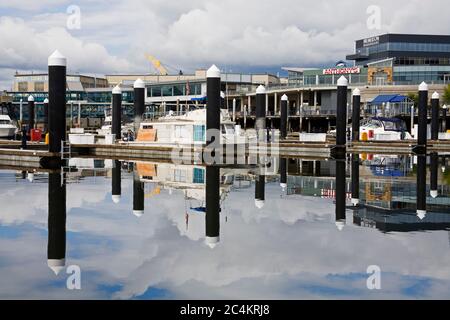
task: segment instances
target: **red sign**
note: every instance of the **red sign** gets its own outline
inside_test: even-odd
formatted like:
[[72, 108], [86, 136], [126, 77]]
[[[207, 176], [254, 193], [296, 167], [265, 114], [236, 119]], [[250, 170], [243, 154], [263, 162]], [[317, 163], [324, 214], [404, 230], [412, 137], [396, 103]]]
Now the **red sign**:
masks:
[[344, 68], [338, 68], [324, 69], [323, 72], [324, 75], [333, 75], [354, 74], [359, 74], [361, 71], [359, 67], [348, 67]]

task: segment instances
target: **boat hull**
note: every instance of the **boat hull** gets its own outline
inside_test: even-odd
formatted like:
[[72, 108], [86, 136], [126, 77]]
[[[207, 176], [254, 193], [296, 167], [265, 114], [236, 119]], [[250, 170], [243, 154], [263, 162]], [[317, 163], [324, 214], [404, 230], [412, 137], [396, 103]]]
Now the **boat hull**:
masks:
[[9, 138], [14, 137], [14, 136], [16, 132], [16, 128], [12, 127], [10, 128], [0, 128], [0, 138]]

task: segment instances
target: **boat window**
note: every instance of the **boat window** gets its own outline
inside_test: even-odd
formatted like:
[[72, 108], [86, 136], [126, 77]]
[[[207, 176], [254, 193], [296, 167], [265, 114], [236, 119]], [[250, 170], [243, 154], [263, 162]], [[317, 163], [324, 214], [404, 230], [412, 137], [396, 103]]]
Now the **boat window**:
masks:
[[151, 125], [145, 125], [144, 124], [143, 129], [153, 129], [153, 126]]
[[6, 120], [0, 120], [0, 124], [10, 124], [10, 121]]
[[397, 127], [395, 122], [387, 121], [384, 123], [385, 129], [386, 130], [392, 131], [397, 130]]

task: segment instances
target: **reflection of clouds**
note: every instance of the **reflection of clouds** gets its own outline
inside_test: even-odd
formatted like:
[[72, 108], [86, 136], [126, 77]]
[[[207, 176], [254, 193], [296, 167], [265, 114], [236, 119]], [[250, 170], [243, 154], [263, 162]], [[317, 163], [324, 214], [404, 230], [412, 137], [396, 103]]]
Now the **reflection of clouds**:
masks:
[[[278, 184], [268, 184], [266, 190], [266, 205], [261, 211], [254, 207], [254, 188], [231, 192], [222, 207], [221, 226], [221, 244], [211, 251], [204, 243], [205, 230], [204, 213], [190, 213], [189, 230], [186, 231], [185, 213], [191, 204], [185, 202], [182, 191], [168, 192], [146, 199], [144, 216], [139, 220], [132, 215], [132, 179], [122, 181], [123, 194], [121, 204], [113, 204], [110, 195], [110, 179], [97, 180], [95, 185], [89, 180], [77, 185], [68, 185], [68, 255], [68, 264], [78, 264], [86, 275], [82, 292], [74, 294], [88, 298], [101, 297], [128, 298], [142, 296], [151, 288], [167, 288], [175, 298], [255, 298], [273, 299], [286, 298], [348, 298], [355, 297], [374, 298], [421, 297], [425, 292], [427, 297], [449, 298], [450, 272], [446, 267], [450, 261], [447, 232], [399, 234], [383, 234], [376, 230], [348, 226], [339, 233], [334, 224], [334, 206], [331, 200], [296, 196], [281, 198]], [[55, 278], [46, 265], [46, 234], [32, 232], [32, 228], [16, 239], [0, 238], [0, 255], [6, 263], [0, 264], [0, 296], [39, 297], [55, 297], [70, 298], [75, 296], [64, 289], [64, 283], [47, 290], [41, 289], [52, 285]], [[31, 199], [45, 199], [35, 210], [30, 210], [30, 203], [14, 204], [16, 211], [29, 210], [28, 214], [13, 220], [10, 202], [18, 194], [10, 195], [5, 212], [0, 217], [2, 225], [27, 221], [29, 225], [46, 223], [46, 185], [32, 186], [25, 189]], [[366, 289], [366, 268], [372, 264], [379, 265], [383, 272], [382, 292], [372, 292]], [[101, 286], [118, 287], [110, 292], [100, 291]]]

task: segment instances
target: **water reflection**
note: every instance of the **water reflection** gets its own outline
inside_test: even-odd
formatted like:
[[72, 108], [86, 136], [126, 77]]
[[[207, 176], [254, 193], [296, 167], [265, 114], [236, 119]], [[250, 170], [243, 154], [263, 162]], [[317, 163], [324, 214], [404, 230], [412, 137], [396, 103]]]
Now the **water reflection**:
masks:
[[[198, 165], [177, 166], [169, 163], [132, 163], [91, 161], [79, 161], [84, 164], [65, 173], [41, 173], [30, 171], [34, 176], [33, 183], [20, 179], [28, 177], [28, 171], [19, 169], [13, 182], [3, 178], [11, 172], [0, 170], [4, 209], [0, 218], [0, 248], [16, 248], [10, 252], [0, 249], [0, 296], [39, 297], [66, 298], [64, 284], [51, 291], [16, 289], [27, 286], [24, 273], [15, 272], [7, 284], [4, 275], [10, 274], [9, 265], [13, 267], [26, 258], [33, 261], [31, 265], [42, 265], [46, 257], [34, 253], [45, 247], [40, 234], [31, 236], [26, 233], [30, 227], [37, 228], [44, 226], [40, 212], [48, 207], [48, 265], [62, 280], [64, 267], [74, 263], [81, 266], [86, 284], [79, 297], [124, 298], [154, 298], [157, 294], [177, 298], [347, 298], [356, 297], [377, 298], [408, 297], [412, 294], [448, 298], [450, 290], [450, 272], [443, 266], [450, 264], [450, 190], [445, 159], [437, 155], [398, 158], [355, 154], [341, 160], [264, 159], [258, 167], [221, 168]], [[368, 292], [365, 286], [367, 265], [379, 264], [387, 280], [382, 292]], [[37, 201], [42, 197], [41, 187], [36, 184], [44, 176], [48, 176], [48, 204]], [[40, 288], [56, 280], [41, 271], [39, 281]], [[29, 192], [30, 204], [20, 206], [20, 200], [14, 195]], [[409, 288], [420, 285], [424, 281], [434, 284], [418, 293]], [[17, 249], [35, 244], [26, 257]], [[416, 215], [419, 210], [427, 211], [422, 220]], [[13, 237], [7, 236], [16, 228], [22, 231]], [[136, 219], [130, 212], [130, 208], [142, 218]], [[69, 244], [66, 264], [66, 237]], [[145, 207], [152, 213], [144, 215]]]
[[66, 187], [62, 180], [62, 176], [60, 172], [49, 173], [48, 182], [48, 260], [48, 265], [57, 276], [65, 267], [66, 250]]

